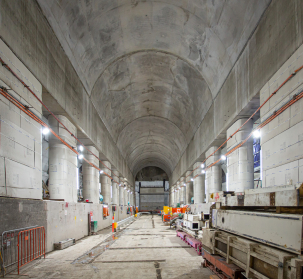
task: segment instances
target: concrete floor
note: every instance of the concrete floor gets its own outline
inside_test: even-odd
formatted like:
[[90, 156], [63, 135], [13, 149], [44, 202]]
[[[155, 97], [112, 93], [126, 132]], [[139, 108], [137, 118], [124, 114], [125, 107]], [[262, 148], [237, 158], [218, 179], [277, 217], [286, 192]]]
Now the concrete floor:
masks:
[[[197, 255], [196, 251], [185, 244], [181, 239], [176, 236], [175, 230], [170, 230], [168, 226], [164, 226], [159, 216], [152, 216], [150, 215], [141, 217], [125, 229], [117, 234], [114, 240], [109, 229], [105, 229], [97, 235], [88, 237], [77, 242], [77, 244], [64, 250], [51, 252], [47, 255], [45, 260], [43, 259], [35, 261], [34, 264], [26, 266], [21, 270], [22, 278], [102, 278], [106, 279], [123, 278], [130, 278], [134, 279], [138, 278], [151, 278], [155, 279], [166, 278], [182, 279], [197, 278], [211, 278], [211, 272], [207, 269], [201, 268], [202, 257]], [[16, 278], [16, 275], [7, 275], [7, 278]]]

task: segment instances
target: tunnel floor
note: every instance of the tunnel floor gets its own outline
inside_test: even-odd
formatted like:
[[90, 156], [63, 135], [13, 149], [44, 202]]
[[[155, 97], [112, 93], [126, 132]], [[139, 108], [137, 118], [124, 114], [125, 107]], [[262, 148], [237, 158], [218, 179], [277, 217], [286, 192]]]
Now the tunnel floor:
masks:
[[126, 228], [113, 237], [109, 229], [102, 230], [99, 234], [85, 238], [77, 242], [77, 244], [64, 250], [56, 251], [49, 253], [45, 259], [37, 260], [32, 264], [24, 267], [21, 271], [22, 276], [11, 275], [7, 275], [8, 278], [99, 278], [109, 279], [122, 278], [154, 278], [158, 279], [165, 278], [183, 279], [196, 278], [210, 278], [211, 272], [201, 266], [202, 257], [197, 255], [196, 251], [185, 244], [180, 238], [176, 237], [176, 232], [163, 224], [160, 216], [142, 216]]

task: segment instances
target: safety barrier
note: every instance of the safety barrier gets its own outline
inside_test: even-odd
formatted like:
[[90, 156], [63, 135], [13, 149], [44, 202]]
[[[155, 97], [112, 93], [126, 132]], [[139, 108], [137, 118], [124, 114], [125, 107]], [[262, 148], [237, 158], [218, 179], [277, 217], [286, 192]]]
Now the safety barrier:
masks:
[[125, 226], [129, 224], [135, 220], [134, 217], [135, 216], [131, 216], [118, 222], [117, 223], [117, 228], [118, 230], [122, 228], [121, 227]]
[[4, 231], [1, 235], [1, 253], [3, 262], [2, 265], [2, 269], [1, 271], [4, 276], [4, 269], [8, 272], [17, 269], [18, 255], [17, 245], [18, 243], [18, 236], [19, 232], [25, 230], [37, 227], [38, 226], [32, 226], [30, 227], [22, 228], [6, 231]]
[[20, 267], [21, 267], [34, 260], [44, 255], [44, 259], [45, 257], [45, 231], [44, 227], [38, 227], [34, 228], [21, 231], [18, 234], [18, 275], [20, 271]]

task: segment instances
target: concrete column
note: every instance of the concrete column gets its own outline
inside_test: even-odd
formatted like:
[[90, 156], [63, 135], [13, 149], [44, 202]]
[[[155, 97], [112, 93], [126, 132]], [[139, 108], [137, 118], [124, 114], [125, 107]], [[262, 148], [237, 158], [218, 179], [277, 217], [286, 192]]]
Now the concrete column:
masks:
[[[82, 168], [83, 180], [83, 196], [84, 200], [88, 199], [91, 202], [95, 203], [99, 203], [99, 170], [93, 167], [89, 164], [84, 161], [83, 162]], [[84, 150], [84, 156], [88, 161], [92, 163], [96, 166], [99, 166], [99, 160], [94, 156], [86, 150]], [[87, 150], [88, 149], [94, 154], [98, 157], [99, 157], [99, 153], [97, 149], [93, 146], [87, 146]]]
[[174, 207], [173, 206], [175, 202], [175, 194], [174, 190], [175, 190], [174, 186], [172, 187], [171, 196], [171, 202], [170, 207]]
[[[111, 167], [111, 166], [110, 162], [106, 161], [103, 161], [104, 165], [102, 164], [100, 164], [100, 169], [105, 173], [101, 174], [101, 193], [103, 196], [103, 202], [109, 204], [111, 203], [111, 180], [107, 175], [103, 174], [106, 173], [109, 175], [111, 175], [111, 171], [109, 170]], [[107, 167], [109, 168], [106, 168]]]
[[194, 188], [194, 203], [196, 204], [203, 203], [205, 200], [205, 173], [202, 173], [203, 168], [202, 170], [201, 166], [202, 162], [198, 162], [194, 164], [194, 169], [196, 169], [193, 174], [194, 176], [198, 175], [194, 180], [193, 184]]
[[118, 205], [119, 203], [119, 185], [116, 181], [120, 182], [119, 181], [119, 177], [118, 179], [119, 173], [119, 172], [115, 170], [114, 172], [113, 170], [113, 174], [112, 178], [113, 176], [112, 187], [112, 200], [113, 204]]
[[[217, 164], [206, 170], [206, 192], [207, 192], [206, 196], [206, 200], [208, 203], [210, 194], [222, 191], [222, 172], [221, 165]], [[220, 158], [220, 150], [217, 151], [217, 152], [208, 159], [206, 161], [206, 167], [207, 167]], [[215, 151], [219, 147], [215, 146], [209, 149], [206, 153], [206, 157], [207, 157]]]
[[[67, 202], [77, 202], [77, 180], [78, 173], [77, 168], [77, 155], [66, 146], [54, 136], [50, 133], [49, 140], [49, 183], [50, 199], [63, 199]], [[73, 147], [76, 147], [76, 140], [64, 129], [60, 127], [58, 122], [53, 116], [49, 116], [49, 121], [50, 127], [62, 138]], [[57, 115], [56, 117], [75, 135], [77, 134], [76, 128], [65, 116]]]
[[172, 207], [174, 203], [174, 187], [173, 185], [170, 189], [170, 202], [169, 206]]
[[185, 204], [189, 204], [191, 203], [191, 199], [193, 196], [193, 182], [191, 180], [192, 176], [193, 178], [192, 171], [187, 171], [186, 174], [187, 179], [186, 177], [187, 184], [186, 182], [185, 197]]
[[[179, 203], [180, 203], [180, 194], [181, 188], [180, 187], [180, 183], [177, 183], [176, 186], [176, 192], [177, 190], [176, 195], [176, 204]], [[178, 182], [180, 182], [179, 180]]]
[[[131, 207], [133, 204], [133, 197], [131, 192], [129, 192], [129, 200]], [[130, 191], [131, 191], [131, 190], [130, 189]]]
[[185, 204], [185, 196], [186, 188], [185, 177], [181, 177], [180, 180], [181, 181], [183, 181], [179, 184], [181, 188], [180, 191], [180, 195], [179, 200], [180, 198], [180, 204]]
[[[254, 169], [253, 146], [253, 138], [251, 137], [248, 141], [239, 148], [230, 154], [227, 158], [227, 173], [228, 191], [243, 192], [247, 189], [254, 189]], [[232, 149], [248, 136], [251, 132], [253, 128], [253, 122], [251, 119], [244, 127], [227, 142], [227, 151]], [[236, 121], [227, 131], [227, 137], [228, 137], [241, 127], [246, 120], [247, 122], [247, 118]]]
[[172, 187], [172, 192], [173, 190], [172, 195], [172, 205], [170, 206], [174, 207], [176, 203], [176, 193], [175, 189], [176, 191], [176, 187], [174, 184]]
[[123, 188], [125, 188], [124, 191], [124, 205], [128, 205], [128, 184], [125, 179], [124, 182], [125, 187]]
[[136, 188], [134, 186], [133, 193], [133, 205], [136, 206], [136, 191], [135, 193]]
[[119, 182], [120, 182], [119, 187], [119, 205], [124, 205], [124, 194], [123, 196], [124, 192], [124, 178], [122, 177], [120, 177]]

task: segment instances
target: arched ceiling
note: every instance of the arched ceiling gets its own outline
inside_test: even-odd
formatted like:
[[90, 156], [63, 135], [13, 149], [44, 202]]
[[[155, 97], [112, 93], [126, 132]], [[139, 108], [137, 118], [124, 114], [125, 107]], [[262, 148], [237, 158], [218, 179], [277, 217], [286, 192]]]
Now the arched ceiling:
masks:
[[170, 175], [213, 101], [215, 97], [270, 1], [270, 0], [148, 0], [37, 0], [80, 78], [100, 116], [134, 174], [145, 166], [158, 166]]

